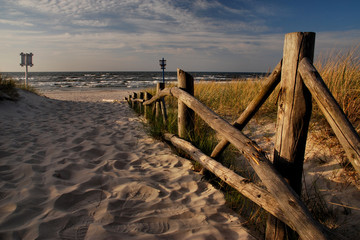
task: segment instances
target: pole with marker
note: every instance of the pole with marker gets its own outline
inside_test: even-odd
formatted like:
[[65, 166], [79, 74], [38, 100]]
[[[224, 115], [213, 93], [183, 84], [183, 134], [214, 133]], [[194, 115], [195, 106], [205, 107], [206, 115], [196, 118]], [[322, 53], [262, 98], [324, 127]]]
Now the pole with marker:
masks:
[[166, 61], [163, 57], [160, 61], [159, 59], [159, 63], [163, 72], [163, 83], [165, 83], [164, 76], [164, 72], [166, 64]]

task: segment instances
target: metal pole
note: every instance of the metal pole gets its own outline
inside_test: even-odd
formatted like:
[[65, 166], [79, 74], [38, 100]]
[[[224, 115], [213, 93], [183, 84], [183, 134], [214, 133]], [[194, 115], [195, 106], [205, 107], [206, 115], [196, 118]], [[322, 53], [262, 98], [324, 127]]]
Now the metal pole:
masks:
[[159, 63], [161, 67], [161, 68], [163, 71], [163, 85], [165, 83], [164, 72], [166, 64], [166, 61], [163, 57], [160, 61], [159, 59]]
[[28, 66], [26, 63], [25, 77], [25, 85], [27, 88], [28, 84]]
[[165, 83], [164, 76], [164, 68], [162, 69], [163, 71], [163, 83]]

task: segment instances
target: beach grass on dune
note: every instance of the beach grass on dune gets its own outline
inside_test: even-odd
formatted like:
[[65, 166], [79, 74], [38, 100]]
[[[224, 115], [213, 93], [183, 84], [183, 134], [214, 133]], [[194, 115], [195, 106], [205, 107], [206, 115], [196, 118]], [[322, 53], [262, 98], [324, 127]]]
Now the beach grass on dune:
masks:
[[16, 89], [16, 82], [13, 80], [5, 77], [0, 74], [0, 92], [2, 97], [0, 97], [0, 99], [3, 99], [8, 98], [14, 100], [15, 100], [19, 97], [18, 93]]
[[[340, 51], [330, 53], [329, 56], [322, 56], [316, 61], [315, 66], [321, 75], [323, 79], [342, 109], [358, 132], [360, 131], [360, 45], [359, 45], [346, 52]], [[313, 113], [317, 118], [320, 113], [316, 105], [313, 112]]]
[[[347, 52], [335, 51], [325, 57], [320, 57], [314, 64], [331, 92], [359, 134], [360, 130], [360, 72], [359, 45]], [[260, 79], [244, 80], [246, 79], [234, 79], [233, 81], [227, 82], [215, 82], [201, 81], [195, 84], [195, 97], [219, 115], [231, 122], [237, 119], [251, 101], [260, 91], [264, 82]], [[252, 226], [256, 226], [257, 230], [265, 231], [266, 212], [210, 173], [207, 173], [207, 179], [223, 191], [228, 204], [230, 206], [248, 219], [248, 225]], [[195, 118], [195, 127], [194, 131], [188, 138], [191, 142], [205, 153], [209, 155], [218, 142], [218, 137], [214, 131], [197, 116]], [[177, 100], [174, 98], [166, 98], [166, 102], [168, 110], [169, 120], [167, 124], [159, 124], [154, 128], [154, 116], [150, 122], [152, 126], [150, 131], [157, 132], [157, 136], [160, 137], [163, 130], [176, 134], [177, 132]], [[223, 164], [243, 176], [257, 182], [258, 180], [253, 171], [251, 171], [246, 161], [243, 161], [243, 169], [235, 168], [233, 162], [236, 158], [238, 162], [239, 155], [236, 149], [230, 146], [222, 155], [218, 160]], [[280, 89], [279, 85], [255, 115], [255, 119], [269, 121], [276, 121], [277, 109], [277, 101]], [[313, 100], [313, 107], [310, 132], [318, 128], [320, 131], [316, 134], [320, 137], [326, 135], [328, 140], [328, 133], [333, 136], [329, 138], [335, 139], [331, 129], [327, 123], [316, 103]], [[316, 213], [316, 217], [321, 221], [321, 213]], [[346, 163], [342, 165], [350, 166], [344, 156]], [[312, 209], [315, 212], [322, 211], [318, 209]], [[151, 94], [155, 94], [154, 89]], [[193, 168], [199, 168], [197, 165]], [[335, 143], [339, 146], [339, 142]], [[344, 152], [341, 153], [345, 156]]]
[[9, 77], [0, 74], [0, 100], [2, 99], [6, 99], [15, 101], [18, 100], [19, 96], [18, 89], [20, 89], [37, 94], [39, 95], [38, 91], [33, 87], [30, 85], [26, 85], [22, 83], [16, 81]]

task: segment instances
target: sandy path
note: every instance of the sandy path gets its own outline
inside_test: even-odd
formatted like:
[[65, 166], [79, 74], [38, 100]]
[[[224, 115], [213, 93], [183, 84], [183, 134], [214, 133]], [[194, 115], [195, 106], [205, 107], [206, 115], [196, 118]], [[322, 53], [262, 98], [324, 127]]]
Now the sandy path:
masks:
[[207, 183], [201, 180], [201, 176], [191, 171], [189, 162], [172, 154], [169, 148], [147, 136], [138, 118], [125, 103], [95, 102], [104, 99], [122, 99], [124, 92], [72, 93], [49, 93], [48, 96], [59, 99], [70, 99], [79, 101], [63, 101], [45, 98], [22, 92], [23, 99], [17, 103], [0, 101], [0, 239], [198, 239], [254, 239], [241, 226], [241, 219], [225, 207], [223, 195]]

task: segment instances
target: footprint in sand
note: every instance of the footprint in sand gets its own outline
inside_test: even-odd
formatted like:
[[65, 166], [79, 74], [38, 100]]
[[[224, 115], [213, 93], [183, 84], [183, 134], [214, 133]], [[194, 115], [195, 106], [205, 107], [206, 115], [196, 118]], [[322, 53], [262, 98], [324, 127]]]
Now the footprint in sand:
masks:
[[54, 204], [54, 208], [60, 210], [64, 211], [69, 212], [77, 211], [83, 209], [90, 209], [90, 208], [98, 206], [102, 200], [106, 199], [106, 194], [101, 190], [90, 190], [86, 192], [83, 192], [79, 190], [75, 190], [71, 192], [63, 194], [56, 200]]
[[93, 218], [87, 210], [83, 209], [67, 215], [57, 218], [49, 220], [46, 220], [41, 223], [39, 227], [39, 235], [38, 240], [55, 239], [85, 239], [86, 234], [90, 224], [93, 222]]

